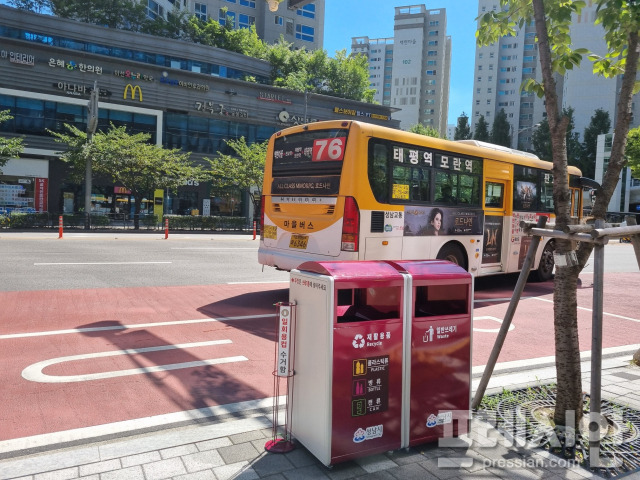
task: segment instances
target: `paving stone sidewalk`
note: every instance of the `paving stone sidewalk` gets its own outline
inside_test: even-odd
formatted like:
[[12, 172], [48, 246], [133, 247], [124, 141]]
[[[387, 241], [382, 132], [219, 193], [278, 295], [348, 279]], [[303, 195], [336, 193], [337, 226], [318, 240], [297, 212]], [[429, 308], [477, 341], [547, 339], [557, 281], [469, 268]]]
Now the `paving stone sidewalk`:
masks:
[[[273, 480], [322, 479], [346, 480], [350, 478], [419, 480], [446, 479], [569, 479], [598, 478], [585, 469], [562, 460], [541, 449], [519, 447], [484, 421], [474, 417], [471, 432], [454, 446], [427, 445], [385, 453], [343, 463], [327, 469], [300, 444], [291, 452], [284, 454], [267, 453], [264, 448], [266, 441], [271, 439], [271, 418], [267, 415], [254, 413], [246, 418], [219, 419], [205, 424], [195, 424], [124, 438], [92, 443], [0, 460], [0, 479], [45, 480], [85, 479], [90, 480], [223, 480], [230, 479], [247, 480], [268, 478]], [[640, 411], [640, 367], [617, 362], [614, 367], [608, 368], [602, 374], [603, 398], [626, 404]], [[640, 472], [624, 476], [625, 480], [640, 480]], [[505, 376], [512, 382], [514, 376]]]

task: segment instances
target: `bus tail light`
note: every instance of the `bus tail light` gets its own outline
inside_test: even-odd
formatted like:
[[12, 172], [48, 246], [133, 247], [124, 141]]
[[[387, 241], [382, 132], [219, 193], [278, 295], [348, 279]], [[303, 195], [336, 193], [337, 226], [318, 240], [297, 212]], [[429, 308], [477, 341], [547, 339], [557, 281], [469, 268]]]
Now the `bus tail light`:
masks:
[[360, 216], [358, 207], [356, 201], [353, 197], [346, 197], [345, 199], [341, 243], [341, 251], [358, 252], [359, 230]]
[[264, 239], [264, 225], [265, 203], [265, 195], [261, 195], [260, 208], [260, 240], [263, 241]]

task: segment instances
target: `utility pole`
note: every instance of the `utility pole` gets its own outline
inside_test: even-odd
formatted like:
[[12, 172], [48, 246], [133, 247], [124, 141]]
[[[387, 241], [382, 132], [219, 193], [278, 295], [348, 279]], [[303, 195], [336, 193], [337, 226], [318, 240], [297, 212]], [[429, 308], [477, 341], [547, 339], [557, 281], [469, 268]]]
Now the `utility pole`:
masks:
[[[98, 122], [98, 99], [99, 95], [98, 82], [94, 80], [94, 86], [91, 92], [88, 105], [87, 128], [87, 144], [92, 143], [92, 138], [96, 131]], [[90, 230], [91, 195], [92, 191], [92, 159], [90, 153], [86, 159], [85, 184], [85, 200], [84, 204], [85, 216], [85, 229]]]

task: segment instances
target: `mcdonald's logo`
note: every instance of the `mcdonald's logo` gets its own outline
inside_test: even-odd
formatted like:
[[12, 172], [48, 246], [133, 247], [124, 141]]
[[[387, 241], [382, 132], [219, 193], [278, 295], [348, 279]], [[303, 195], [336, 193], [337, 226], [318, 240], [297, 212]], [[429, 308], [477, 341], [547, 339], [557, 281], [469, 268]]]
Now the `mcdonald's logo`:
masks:
[[140, 86], [137, 85], [133, 86], [131, 84], [127, 84], [124, 90], [123, 96], [123, 100], [127, 98], [127, 93], [130, 92], [130, 96], [132, 100], [134, 100], [136, 96], [136, 92], [138, 93], [139, 101], [141, 102], [143, 101], [143, 97], [142, 92]]

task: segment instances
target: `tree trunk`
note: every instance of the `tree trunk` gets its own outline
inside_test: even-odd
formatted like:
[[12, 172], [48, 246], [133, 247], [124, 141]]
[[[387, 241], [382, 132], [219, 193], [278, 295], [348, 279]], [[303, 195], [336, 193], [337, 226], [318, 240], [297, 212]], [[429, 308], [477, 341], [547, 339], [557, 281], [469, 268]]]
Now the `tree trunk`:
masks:
[[[557, 391], [554, 420], [557, 425], [577, 426], [582, 414], [582, 390], [577, 318], [577, 282], [582, 266], [560, 267], [556, 265], [556, 272], [554, 282], [554, 335], [556, 359]], [[569, 119], [561, 115], [554, 76], [551, 66], [551, 49], [548, 34], [543, 0], [532, 0], [533, 5], [539, 54], [545, 95], [545, 105], [550, 133], [553, 156], [553, 191], [556, 229], [561, 229], [571, 222], [570, 195], [568, 184], [568, 173], [566, 135]], [[572, 250], [572, 243], [566, 240], [556, 239], [556, 253], [563, 256]]]
[[134, 195], [135, 202], [134, 211], [134, 230], [139, 230], [140, 221], [140, 214], [143, 195], [137, 196], [139, 195]]

